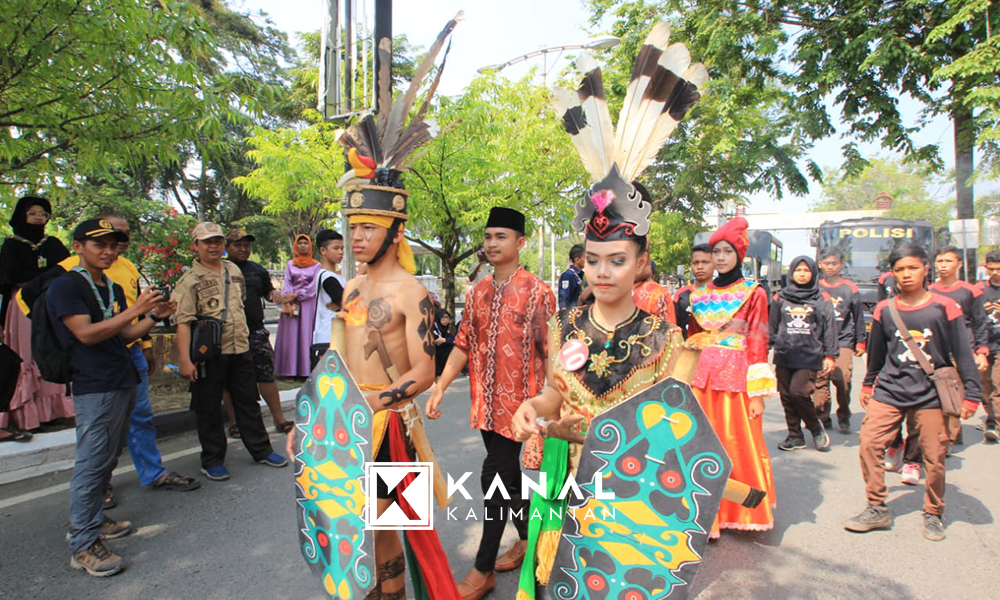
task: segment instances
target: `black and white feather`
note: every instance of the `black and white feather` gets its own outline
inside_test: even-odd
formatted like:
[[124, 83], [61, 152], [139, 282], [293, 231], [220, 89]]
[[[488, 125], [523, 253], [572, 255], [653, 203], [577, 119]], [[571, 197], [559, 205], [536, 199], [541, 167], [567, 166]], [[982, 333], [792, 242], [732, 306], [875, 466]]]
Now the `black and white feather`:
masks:
[[599, 68], [591, 57], [585, 54], [580, 57], [577, 67], [580, 72], [579, 85], [575, 91], [559, 90], [555, 92], [553, 104], [556, 112], [573, 141], [593, 181], [601, 181], [615, 165], [624, 181], [633, 181], [655, 158], [660, 149], [687, 112], [701, 97], [700, 90], [708, 80], [708, 73], [701, 63], [692, 64], [689, 52], [682, 43], [669, 44], [670, 28], [666, 23], [658, 23], [649, 34], [637, 57], [617, 125], [612, 128]]

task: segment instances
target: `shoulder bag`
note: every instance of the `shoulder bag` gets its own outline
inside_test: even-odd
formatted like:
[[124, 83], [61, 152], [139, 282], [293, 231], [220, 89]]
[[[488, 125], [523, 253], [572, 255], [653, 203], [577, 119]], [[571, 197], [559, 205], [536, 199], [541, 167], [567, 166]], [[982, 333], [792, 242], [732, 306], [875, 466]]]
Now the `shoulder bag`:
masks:
[[223, 263], [224, 277], [224, 307], [222, 312], [221, 319], [196, 314], [196, 321], [191, 324], [190, 361], [197, 363], [204, 363], [220, 357], [222, 353], [222, 333], [228, 310], [228, 297], [230, 282], [230, 276], [228, 268]]
[[934, 384], [938, 394], [943, 415], [957, 417], [961, 415], [962, 407], [965, 397], [965, 388], [958, 370], [953, 365], [934, 369], [921, 349], [914, 341], [907, 328], [893, 298], [888, 303], [893, 320], [905, 344], [910, 352], [917, 360], [923, 370]]

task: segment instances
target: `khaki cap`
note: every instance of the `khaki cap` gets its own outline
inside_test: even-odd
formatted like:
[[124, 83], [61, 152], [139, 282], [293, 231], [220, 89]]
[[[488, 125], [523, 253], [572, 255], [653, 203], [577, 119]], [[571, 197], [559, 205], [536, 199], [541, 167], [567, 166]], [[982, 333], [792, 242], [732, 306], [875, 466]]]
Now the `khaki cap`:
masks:
[[216, 237], [224, 237], [224, 233], [220, 225], [209, 222], [200, 222], [194, 229], [192, 236], [193, 241], [205, 240]]
[[252, 242], [255, 241], [255, 237], [242, 228], [234, 228], [229, 230], [225, 237], [227, 242], [231, 242], [240, 241], [245, 239]]

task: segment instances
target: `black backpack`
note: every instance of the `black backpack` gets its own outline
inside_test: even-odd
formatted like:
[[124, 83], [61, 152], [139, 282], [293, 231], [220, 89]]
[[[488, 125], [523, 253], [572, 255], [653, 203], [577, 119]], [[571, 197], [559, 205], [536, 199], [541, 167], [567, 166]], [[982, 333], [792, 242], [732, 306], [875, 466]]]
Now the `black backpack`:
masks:
[[[42, 379], [54, 383], [70, 384], [72, 374], [72, 359], [74, 347], [77, 341], [70, 333], [70, 343], [64, 347], [59, 340], [47, 308], [47, 294], [49, 286], [58, 277], [52, 277], [47, 279], [31, 306], [31, 341], [32, 357], [37, 365]], [[90, 284], [84, 276], [77, 272], [71, 271], [60, 275], [72, 279], [82, 291], [84, 300], [91, 313], [92, 321], [97, 322], [104, 319]]]

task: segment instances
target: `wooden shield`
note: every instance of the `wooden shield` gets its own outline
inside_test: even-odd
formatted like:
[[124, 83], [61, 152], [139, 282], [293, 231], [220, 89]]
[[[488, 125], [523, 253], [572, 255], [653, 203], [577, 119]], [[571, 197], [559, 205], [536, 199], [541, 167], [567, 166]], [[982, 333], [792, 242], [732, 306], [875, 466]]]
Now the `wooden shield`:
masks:
[[[562, 532], [548, 588], [555, 598], [632, 600], [686, 597], [708, 540], [732, 464], [688, 385], [670, 377], [595, 417], [588, 430], [576, 477], [582, 492], [582, 500], [570, 493]], [[614, 499], [599, 499], [597, 479], [604, 494], [614, 493]]]
[[364, 464], [372, 460], [372, 413], [362, 393], [352, 379], [339, 353], [331, 350], [324, 355], [296, 398], [295, 455], [295, 482], [301, 551], [311, 570], [319, 579], [329, 597], [347, 600], [364, 598], [376, 583], [373, 534], [365, 529]]

